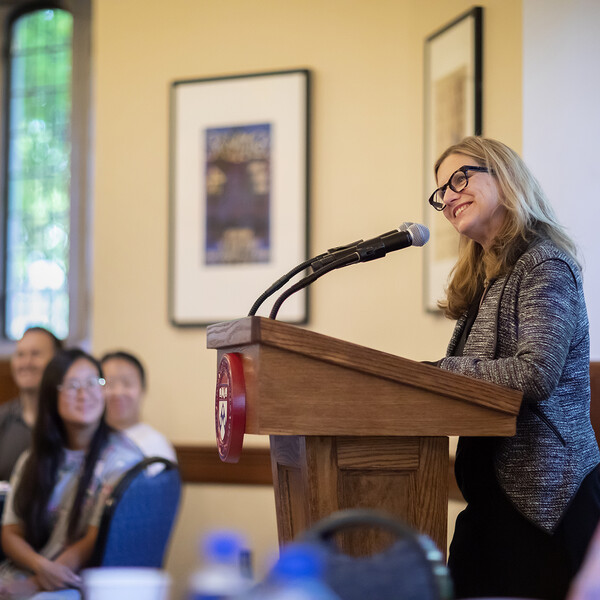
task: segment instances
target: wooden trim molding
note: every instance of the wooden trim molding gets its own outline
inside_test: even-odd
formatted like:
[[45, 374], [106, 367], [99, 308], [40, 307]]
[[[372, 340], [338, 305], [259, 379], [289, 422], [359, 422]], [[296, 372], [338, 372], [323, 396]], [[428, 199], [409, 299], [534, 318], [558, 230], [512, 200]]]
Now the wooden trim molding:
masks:
[[[239, 463], [224, 463], [220, 461], [215, 445], [177, 445], [176, 450], [183, 481], [192, 484], [214, 483], [218, 484], [257, 485], [272, 485], [272, 479], [270, 453], [269, 448], [244, 448]], [[591, 421], [600, 444], [600, 361], [590, 362], [591, 404]], [[455, 479], [454, 472], [454, 458], [451, 456], [448, 475], [449, 487], [449, 498], [453, 500], [464, 501]]]
[[2, 359], [0, 362], [0, 404], [16, 397], [18, 393], [18, 391], [12, 377], [10, 365], [10, 359]]
[[269, 448], [245, 448], [238, 463], [225, 463], [220, 460], [216, 446], [210, 445], [176, 445], [175, 448], [183, 482], [193, 484], [204, 484], [208, 483], [219, 484], [252, 485], [272, 485], [272, 474]]
[[[176, 450], [183, 481], [189, 484], [221, 484], [244, 485], [272, 485], [272, 474], [269, 448], [244, 448], [239, 463], [225, 463], [221, 462], [215, 445], [207, 444], [205, 445], [176, 445]], [[591, 421], [600, 442], [600, 361], [590, 362], [591, 404]], [[9, 360], [0, 360], [0, 402], [8, 400], [16, 396], [16, 389], [11, 377]], [[462, 501], [463, 499], [454, 477], [454, 460], [451, 456], [448, 477], [450, 499]]]
[[[223, 484], [246, 485], [273, 485], [269, 448], [244, 448], [239, 463], [224, 463], [220, 460], [216, 447], [211, 445], [176, 445], [175, 447], [183, 482], [189, 484]], [[454, 460], [451, 456], [448, 476], [449, 480], [449, 499], [463, 501], [462, 495], [456, 483], [454, 475]]]

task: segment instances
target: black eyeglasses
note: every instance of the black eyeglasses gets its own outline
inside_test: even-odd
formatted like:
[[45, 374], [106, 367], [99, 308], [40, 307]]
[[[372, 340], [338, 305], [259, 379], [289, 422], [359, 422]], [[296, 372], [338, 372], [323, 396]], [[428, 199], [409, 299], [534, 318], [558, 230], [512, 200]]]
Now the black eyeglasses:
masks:
[[488, 167], [472, 166], [462, 166], [451, 175], [447, 183], [434, 191], [428, 201], [431, 206], [438, 211], [442, 211], [445, 207], [444, 199], [445, 193], [448, 187], [453, 191], [457, 193], [461, 192], [467, 187], [469, 178], [467, 173], [470, 171], [489, 173]]

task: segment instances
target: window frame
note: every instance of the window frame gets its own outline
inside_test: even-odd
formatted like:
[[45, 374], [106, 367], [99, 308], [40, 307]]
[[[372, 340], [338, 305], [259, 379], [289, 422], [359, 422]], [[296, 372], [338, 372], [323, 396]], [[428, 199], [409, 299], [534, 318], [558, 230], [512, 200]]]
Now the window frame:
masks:
[[69, 333], [66, 344], [87, 346], [90, 328], [89, 300], [91, 287], [91, 179], [90, 175], [91, 153], [91, 0], [59, 0], [47, 2], [36, 0], [4, 0], [0, 8], [0, 45], [2, 49], [2, 59], [0, 63], [0, 181], [2, 181], [0, 205], [0, 226], [2, 231], [0, 253], [0, 356], [10, 355], [14, 350], [15, 342], [7, 338], [5, 332], [5, 317], [6, 293], [5, 289], [7, 205], [7, 158], [8, 140], [6, 133], [8, 122], [8, 105], [10, 30], [15, 20], [29, 12], [42, 9], [61, 9], [69, 11], [73, 16], [73, 43], [71, 139], [70, 226], [69, 249]]

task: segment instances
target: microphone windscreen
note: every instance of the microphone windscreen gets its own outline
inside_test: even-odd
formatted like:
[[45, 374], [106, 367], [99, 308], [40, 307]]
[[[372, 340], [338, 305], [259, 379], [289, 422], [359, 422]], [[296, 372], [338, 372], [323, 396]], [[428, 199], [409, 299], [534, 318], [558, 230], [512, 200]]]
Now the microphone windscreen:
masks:
[[423, 246], [428, 242], [430, 235], [429, 229], [425, 226], [421, 224], [416, 223], [412, 223], [408, 228], [413, 240], [412, 245], [415, 246]]

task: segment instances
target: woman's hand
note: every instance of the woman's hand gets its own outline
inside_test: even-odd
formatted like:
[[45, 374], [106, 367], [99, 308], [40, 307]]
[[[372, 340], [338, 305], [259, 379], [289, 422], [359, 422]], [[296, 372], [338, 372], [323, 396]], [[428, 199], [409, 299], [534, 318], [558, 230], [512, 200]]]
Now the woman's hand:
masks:
[[0, 598], [16, 598], [27, 597], [40, 590], [47, 590], [51, 591], [80, 585], [80, 577], [74, 573], [74, 565], [65, 565], [61, 560], [51, 561], [35, 551], [25, 539], [21, 524], [9, 524], [2, 527], [2, 546], [7, 557], [12, 559], [16, 564], [35, 574], [28, 579], [11, 582], [4, 584], [5, 591], [0, 592]]
[[34, 570], [36, 577], [35, 577], [41, 589], [50, 591], [72, 587], [78, 587], [81, 583], [81, 578], [67, 566], [50, 560], [40, 555]]

